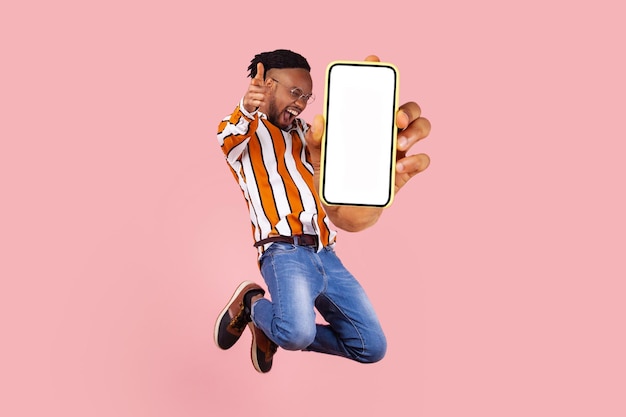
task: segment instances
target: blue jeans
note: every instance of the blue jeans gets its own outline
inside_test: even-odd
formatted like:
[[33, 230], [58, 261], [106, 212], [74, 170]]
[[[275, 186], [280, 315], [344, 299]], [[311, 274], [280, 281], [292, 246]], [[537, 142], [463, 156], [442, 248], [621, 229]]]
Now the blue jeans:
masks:
[[[276, 242], [267, 249], [259, 260], [262, 274], [271, 296], [271, 301], [266, 298], [258, 300], [252, 307], [252, 317], [254, 324], [279, 346], [288, 350], [306, 350], [341, 356], [360, 362], [369, 363], [381, 360], [386, 352], [386, 339], [372, 305], [361, 286], [343, 265], [331, 247], [326, 247], [319, 252], [313, 248], [286, 243]], [[316, 309], [328, 324], [316, 323]]]

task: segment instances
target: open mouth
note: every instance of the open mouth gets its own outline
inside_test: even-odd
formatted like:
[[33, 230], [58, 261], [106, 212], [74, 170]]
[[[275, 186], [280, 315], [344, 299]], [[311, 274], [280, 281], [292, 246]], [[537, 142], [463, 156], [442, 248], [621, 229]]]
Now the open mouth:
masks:
[[293, 108], [288, 108], [287, 107], [286, 112], [296, 117], [300, 114], [300, 110]]
[[301, 113], [301, 110], [293, 107], [289, 107], [285, 109], [285, 110], [282, 114], [282, 122], [283, 126], [287, 127], [287, 126], [291, 125], [296, 117]]

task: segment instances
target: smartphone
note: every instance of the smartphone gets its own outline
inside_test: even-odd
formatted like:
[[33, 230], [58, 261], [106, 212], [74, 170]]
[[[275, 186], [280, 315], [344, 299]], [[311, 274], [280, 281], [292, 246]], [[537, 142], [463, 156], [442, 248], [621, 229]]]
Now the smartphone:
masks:
[[326, 72], [325, 101], [324, 105], [325, 131], [322, 141], [322, 148], [320, 170], [320, 196], [325, 204], [363, 206], [386, 207], [392, 203], [394, 195], [397, 130], [395, 120], [398, 104], [399, 72], [393, 64], [376, 62], [334, 61], [328, 65]]

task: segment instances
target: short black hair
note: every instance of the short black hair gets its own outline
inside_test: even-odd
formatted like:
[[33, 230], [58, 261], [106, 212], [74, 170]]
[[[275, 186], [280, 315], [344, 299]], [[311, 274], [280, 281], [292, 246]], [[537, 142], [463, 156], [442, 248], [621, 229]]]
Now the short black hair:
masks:
[[301, 55], [290, 50], [283, 49], [279, 49], [274, 51], [259, 53], [251, 60], [251, 63], [248, 68], [250, 78], [254, 78], [257, 73], [257, 65], [259, 62], [263, 64], [265, 73], [273, 68], [281, 69], [286, 68], [301, 68], [310, 71], [310, 66], [305, 58]]

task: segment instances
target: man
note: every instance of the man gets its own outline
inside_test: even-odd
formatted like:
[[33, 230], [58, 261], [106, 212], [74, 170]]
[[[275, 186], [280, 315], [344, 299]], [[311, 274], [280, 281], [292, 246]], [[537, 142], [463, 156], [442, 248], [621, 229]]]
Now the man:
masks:
[[[220, 123], [217, 137], [235, 178], [248, 204], [259, 266], [271, 298], [264, 298], [265, 290], [251, 280], [241, 283], [217, 318], [214, 335], [216, 344], [224, 350], [233, 346], [247, 326], [252, 332], [251, 358], [256, 370], [263, 373], [270, 371], [277, 348], [312, 351], [342, 356], [362, 363], [372, 363], [382, 359], [386, 351], [386, 340], [375, 312], [362, 287], [340, 262], [333, 249], [336, 233], [330, 225], [349, 231], [360, 231], [376, 223], [382, 212], [383, 208], [355, 206], [324, 206], [318, 195], [321, 143], [324, 127], [324, 116], [316, 116], [311, 126], [298, 117], [313, 98], [309, 64], [303, 56], [288, 50], [277, 50], [256, 55], [249, 66], [250, 85], [234, 112]], [[423, 154], [406, 156], [406, 151], [419, 140], [427, 136], [430, 130], [430, 122], [421, 116], [419, 105], [411, 102], [401, 106], [395, 121], [399, 129], [395, 192], [399, 191], [410, 178], [428, 167], [430, 158]], [[316, 323], [316, 309], [328, 324]], [[370, 56], [365, 60], [378, 61], [378, 57]]]

